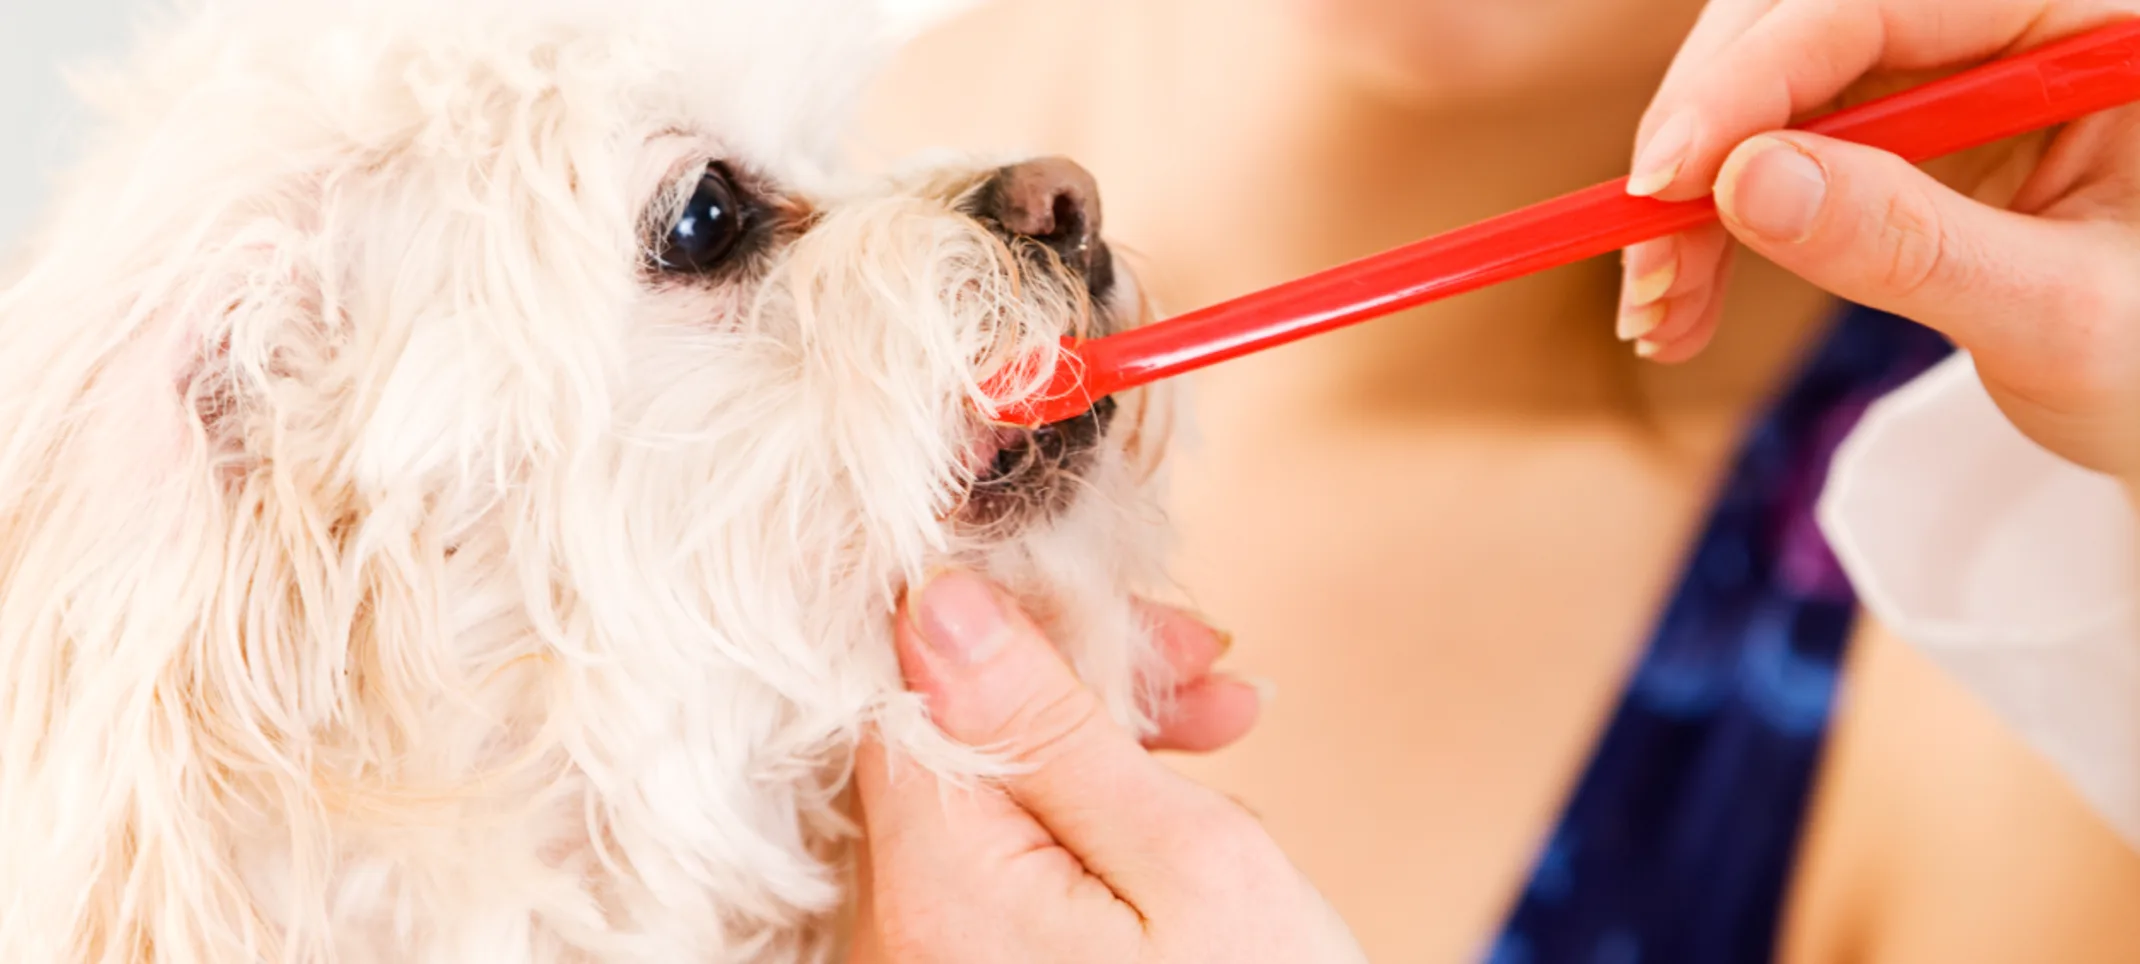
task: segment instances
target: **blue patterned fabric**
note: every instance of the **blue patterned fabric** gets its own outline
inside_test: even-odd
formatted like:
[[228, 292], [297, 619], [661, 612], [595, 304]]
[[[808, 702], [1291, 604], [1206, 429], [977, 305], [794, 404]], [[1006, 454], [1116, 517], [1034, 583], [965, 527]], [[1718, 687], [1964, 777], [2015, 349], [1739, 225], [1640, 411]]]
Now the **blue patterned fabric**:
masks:
[[1509, 919], [1488, 964], [1753, 964], [1771, 961], [1804, 815], [1827, 733], [1839, 669], [1857, 608], [1855, 595], [1815, 525], [1814, 508], [1833, 452], [1873, 401], [1935, 364], [1952, 350], [1940, 336], [1899, 318], [1856, 308], [1846, 311], [1785, 393], [1745, 440], [1679, 585]]

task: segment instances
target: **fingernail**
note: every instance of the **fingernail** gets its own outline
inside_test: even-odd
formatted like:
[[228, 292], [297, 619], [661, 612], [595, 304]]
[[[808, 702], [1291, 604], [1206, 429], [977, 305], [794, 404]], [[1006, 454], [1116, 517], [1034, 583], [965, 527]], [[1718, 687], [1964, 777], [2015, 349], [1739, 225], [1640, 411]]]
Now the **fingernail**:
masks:
[[1260, 677], [1244, 676], [1236, 678], [1241, 682], [1249, 686], [1257, 695], [1259, 707], [1265, 709], [1271, 705], [1275, 698], [1278, 687], [1274, 681]]
[[1828, 193], [1828, 177], [1819, 162], [1784, 139], [1764, 136], [1739, 149], [1719, 180], [1718, 203], [1727, 216], [1756, 234], [1775, 242], [1798, 243], [1810, 236]]
[[1232, 632], [1218, 627], [1214, 621], [1203, 613], [1192, 609], [1179, 609], [1181, 613], [1213, 634], [1217, 644], [1217, 656], [1222, 659], [1233, 647], [1236, 638]]
[[1668, 307], [1661, 303], [1652, 303], [1623, 309], [1617, 318], [1617, 337], [1622, 341], [1634, 341], [1656, 330], [1662, 324]]
[[1670, 185], [1684, 167], [1686, 156], [1694, 141], [1694, 120], [1693, 115], [1682, 113], [1673, 116], [1660, 127], [1639, 152], [1626, 187], [1627, 194], [1640, 197], [1650, 196]]
[[1653, 304], [1663, 299], [1677, 279], [1678, 269], [1677, 259], [1673, 258], [1658, 267], [1643, 274], [1632, 276], [1627, 282], [1627, 307], [1640, 307]]
[[1159, 607], [1168, 610], [1213, 634], [1216, 640], [1218, 657], [1224, 657], [1232, 648], [1236, 638], [1232, 632], [1219, 628], [1213, 620], [1200, 611], [1185, 605], [1154, 603]]
[[1010, 634], [1010, 625], [997, 592], [987, 581], [973, 573], [955, 570], [933, 575], [914, 600], [915, 626], [922, 640], [931, 650], [957, 664], [970, 665], [985, 661], [1000, 651]]
[[1661, 303], [1677, 279], [1679, 271], [1679, 258], [1675, 239], [1668, 237], [1635, 244], [1623, 251], [1623, 296], [1617, 319], [1617, 335], [1621, 341], [1631, 341], [1650, 333], [1664, 320], [1665, 310]]
[[1654, 357], [1661, 352], [1664, 347], [1661, 343], [1645, 339], [1635, 341], [1634, 351], [1637, 356], [1645, 359]]

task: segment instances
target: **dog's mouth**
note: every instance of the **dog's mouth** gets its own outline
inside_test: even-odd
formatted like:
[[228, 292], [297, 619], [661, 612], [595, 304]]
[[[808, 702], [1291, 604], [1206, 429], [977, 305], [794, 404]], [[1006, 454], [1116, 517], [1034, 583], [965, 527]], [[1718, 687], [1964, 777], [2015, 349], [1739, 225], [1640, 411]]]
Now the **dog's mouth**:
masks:
[[1119, 404], [1107, 397], [1076, 418], [1029, 429], [985, 424], [975, 432], [964, 454], [964, 468], [973, 480], [958, 514], [959, 521], [979, 527], [1012, 526], [1049, 517], [1066, 510], [1083, 484], [1085, 475], [1097, 459]]
[[[1080, 416], [1032, 428], [991, 423], [976, 417], [962, 455], [963, 476], [972, 480], [957, 518], [966, 524], [997, 529], [1040, 521], [1067, 510], [1100, 456], [1121, 405], [1114, 397], [1104, 397]], [[1119, 301], [1134, 302], [1134, 283], [1118, 273], [1103, 242], [1095, 241], [1099, 259], [1106, 267], [1082, 273], [1091, 296], [1092, 335], [1106, 335], [1123, 327]]]

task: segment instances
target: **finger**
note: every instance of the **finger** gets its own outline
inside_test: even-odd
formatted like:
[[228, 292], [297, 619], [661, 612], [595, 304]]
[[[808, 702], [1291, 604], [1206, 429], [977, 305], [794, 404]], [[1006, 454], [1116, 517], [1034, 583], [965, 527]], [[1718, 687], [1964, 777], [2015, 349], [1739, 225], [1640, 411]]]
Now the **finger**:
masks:
[[1696, 312], [1685, 330], [1661, 335], [1657, 338], [1638, 341], [1635, 349], [1638, 356], [1653, 363], [1670, 365], [1684, 362], [1699, 356], [1709, 345], [1718, 331], [1722, 297], [1711, 299], [1707, 305]]
[[[1703, 8], [1694, 26], [1680, 47], [1659, 86], [1659, 95], [1646, 110], [1638, 126], [1630, 172], [1645, 171], [1643, 149], [1652, 142], [1665, 122], [1673, 115], [1666, 108], [1663, 94], [1679, 87], [1687, 76], [1711, 69], [1715, 60], [1752, 26], [1776, 6], [1778, 0], [1710, 0]], [[1633, 193], [1647, 193], [1666, 186], [1657, 171], [1651, 169], [1650, 178], [1655, 184], [1640, 182], [1631, 175], [1630, 188]]]
[[[1748, 29], [1777, 5], [1778, 0], [1710, 0], [1702, 9], [1694, 26], [1682, 43], [1660, 85], [1660, 89], [1672, 86], [1687, 74], [1706, 68]], [[1650, 133], [1654, 112], [1646, 113], [1642, 133]]]
[[866, 845], [857, 862], [861, 885], [852, 958], [858, 961], [895, 958], [889, 947], [964, 947], [982, 959], [1009, 959], [1008, 954], [992, 954], [989, 948], [1026, 946], [1054, 929], [1075, 924], [1083, 932], [1053, 934], [1056, 941], [1133, 946], [1140, 915], [1066, 850], [1029, 813], [993, 787], [951, 787], [911, 760], [896, 759], [873, 737], [864, 741], [857, 754], [855, 780]]
[[933, 720], [948, 736], [973, 746], [990, 748], [1023, 767], [1003, 784], [1010, 795], [1089, 870], [1134, 904], [1138, 894], [1164, 890], [1172, 850], [1182, 832], [1195, 824], [1202, 801], [1192, 786], [1154, 761], [1138, 742], [1114, 723], [1092, 692], [1081, 684], [1039, 629], [994, 587], [970, 572], [944, 572], [910, 597], [895, 634], [900, 660], [910, 688], [926, 697]]
[[1269, 688], [1252, 681], [1224, 676], [1208, 675], [1177, 691], [1160, 723], [1160, 731], [1144, 742], [1148, 749], [1196, 753], [1206, 753], [1225, 748], [1246, 736], [1256, 723], [1269, 696]]
[[2132, 223], [2140, 219], [2140, 184], [2131, 175], [2140, 168], [2140, 108], [2128, 107], [2099, 113], [2060, 127], [2054, 137], [2037, 137], [2025, 142], [2030, 149], [2007, 160], [2016, 170], [2003, 179], [2012, 191], [2002, 196], [1997, 190], [1972, 192], [1972, 198], [2023, 214]]
[[929, 879], [956, 893], [992, 879], [1003, 857], [1051, 843], [1047, 833], [1032, 816], [1001, 793], [986, 787], [958, 788], [947, 786], [927, 769], [909, 760], [895, 760], [874, 734], [858, 748], [854, 778], [873, 866], [886, 879]]
[[[1715, 336], [1724, 299], [1722, 283], [1708, 284], [1674, 303], [1663, 324], [1635, 344], [1635, 352], [1641, 358], [1658, 364], [1678, 364], [1698, 356]], [[1727, 271], [1729, 258], [1727, 254], [1726, 263], [1717, 269], [1719, 278]]]
[[1142, 741], [1146, 749], [1209, 753], [1241, 739], [1255, 723], [1265, 689], [1248, 681], [1211, 675], [1211, 666], [1231, 648], [1232, 635], [1212, 627], [1207, 620], [1185, 609], [1142, 601], [1137, 605], [1167, 666], [1173, 687], [1159, 711], [1158, 731]]
[[1954, 192], [1891, 154], [1818, 136], [1789, 131], [1755, 138], [1731, 154], [1718, 181], [1718, 207], [1725, 223], [1748, 247], [1837, 296], [1934, 326], [1979, 357], [1980, 366], [2025, 372], [2085, 371], [2078, 341], [2066, 335], [2099, 321], [2117, 272], [2109, 260], [2119, 248], [2094, 237], [2087, 226], [2024, 216], [1983, 205]]
[[1232, 635], [1213, 627], [1204, 619], [1184, 609], [1151, 602], [1140, 602], [1137, 608], [1149, 627], [1169, 671], [1169, 678], [1181, 686], [1193, 683], [1209, 673], [1213, 664], [1230, 650], [1233, 640]]
[[1864, 0], [1840, 4], [1832, 0], [1782, 0], [1705, 61], [1672, 77], [1653, 103], [1640, 136], [1629, 184], [1629, 192], [1678, 199], [1702, 196], [1712, 183], [1727, 151], [1752, 135], [1782, 128], [1833, 99], [1874, 69], [1919, 70], [1976, 62], [2128, 15], [2136, 5], [2129, 0]]
[[1649, 338], [1677, 314], [1684, 318], [1690, 308], [1697, 310], [1708, 302], [1707, 290], [1718, 281], [1721, 266], [1734, 241], [1721, 225], [1712, 224], [1674, 236], [1634, 245], [1625, 253], [1624, 274], [1617, 329], [1618, 337], [1625, 342]]

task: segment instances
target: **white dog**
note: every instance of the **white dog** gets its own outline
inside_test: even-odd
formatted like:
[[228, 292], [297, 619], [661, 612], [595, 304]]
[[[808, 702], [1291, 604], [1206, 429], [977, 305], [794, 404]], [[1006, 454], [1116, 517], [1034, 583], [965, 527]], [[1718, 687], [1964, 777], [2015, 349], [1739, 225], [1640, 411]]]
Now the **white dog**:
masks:
[[1091, 180], [1065, 161], [955, 166], [856, 190], [826, 176], [862, 12], [829, 0], [353, 3], [283, 2], [197, 11], [173, 23], [97, 90], [109, 122], [0, 294], [0, 962], [698, 962], [823, 960], [837, 942], [849, 827], [840, 801], [853, 744], [870, 725], [932, 766], [977, 775], [989, 761], [942, 744], [900, 684], [888, 632], [900, 587], [944, 561], [982, 566], [1033, 605], [1127, 724], [1145, 726], [1143, 695], [1166, 688], [1128, 596], [1158, 579], [1149, 479], [1158, 426], [1133, 401], [1033, 433], [994, 429], [973, 414], [983, 380], [1071, 331], [1134, 321], [1135, 300], [1102, 241]]

